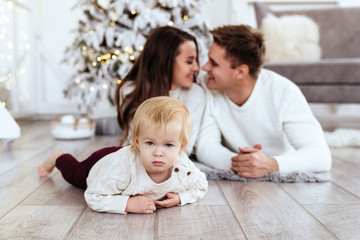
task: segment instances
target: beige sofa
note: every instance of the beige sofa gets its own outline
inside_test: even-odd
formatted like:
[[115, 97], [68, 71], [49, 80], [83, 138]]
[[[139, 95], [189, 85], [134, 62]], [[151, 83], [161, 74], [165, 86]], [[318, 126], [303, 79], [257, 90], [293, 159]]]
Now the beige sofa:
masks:
[[302, 15], [312, 19], [318, 26], [320, 39], [319, 43], [321, 50], [321, 59], [311, 61], [266, 62], [264, 67], [272, 70], [288, 78], [294, 82], [300, 87], [308, 101], [314, 103], [360, 103], [360, 8], [335, 8], [307, 10], [279, 11], [273, 11], [263, 3], [255, 2], [254, 4], [257, 23], [260, 29], [262, 22], [268, 14], [272, 14], [278, 17], [286, 15]]

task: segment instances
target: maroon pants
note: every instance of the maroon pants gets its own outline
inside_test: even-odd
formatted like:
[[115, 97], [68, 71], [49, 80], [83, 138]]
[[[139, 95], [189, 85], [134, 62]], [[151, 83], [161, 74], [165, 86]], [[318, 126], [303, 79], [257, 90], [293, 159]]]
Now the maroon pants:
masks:
[[86, 180], [91, 169], [95, 163], [105, 156], [118, 150], [123, 147], [111, 147], [103, 148], [93, 153], [85, 160], [80, 162], [74, 157], [70, 154], [64, 154], [57, 158], [56, 162], [56, 166], [61, 172], [64, 179], [71, 184], [82, 189], [86, 189], [87, 185]]

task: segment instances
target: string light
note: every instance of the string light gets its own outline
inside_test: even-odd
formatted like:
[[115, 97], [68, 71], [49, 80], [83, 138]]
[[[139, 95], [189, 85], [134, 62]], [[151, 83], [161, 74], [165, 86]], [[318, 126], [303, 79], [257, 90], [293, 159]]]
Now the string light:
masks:
[[92, 66], [94, 67], [98, 65], [97, 64], [96, 62], [92, 62]]
[[175, 23], [173, 21], [169, 21], [168, 24], [170, 26], [171, 26]]
[[2, 107], [6, 107], [6, 102], [1, 102]]
[[84, 51], [88, 50], [87, 49], [87, 48], [84, 44], [82, 47], [83, 52]]
[[122, 80], [120, 79], [118, 79], [117, 82], [117, 84], [121, 84]]
[[132, 10], [131, 13], [133, 15], [135, 15], [137, 13], [136, 10]]
[[133, 55], [132, 55], [128, 58], [132, 61], [135, 60], [135, 56]]
[[13, 49], [13, 44], [10, 40], [9, 42], [8, 40], [7, 45], [10, 50]]
[[8, 8], [11, 9], [12, 9], [14, 5], [12, 1], [8, 1], [7, 4]]
[[76, 84], [80, 84], [81, 83], [81, 79], [80, 78], [76, 78], [75, 81]]
[[103, 84], [102, 88], [103, 86], [103, 89], [107, 89], [108, 85], [107, 87], [107, 84]]
[[143, 50], [143, 46], [139, 46], [138, 48], [141, 52]]
[[89, 89], [92, 93], [95, 89], [92, 85]]
[[113, 26], [111, 27], [115, 26], [115, 22], [113, 21], [111, 21], [110, 24], [110, 26]]
[[189, 16], [188, 15], [184, 15], [183, 18], [184, 20], [188, 20], [189, 18]]
[[[10, 105], [11, 110], [18, 111], [26, 106], [23, 105], [27, 95], [31, 95], [27, 92], [31, 88], [28, 80], [29, 76], [26, 75], [27, 71], [28, 61], [28, 50], [32, 47], [28, 42], [30, 38], [27, 32], [27, 21], [26, 21], [29, 9], [21, 9], [28, 3], [17, 5], [16, 2], [23, 3], [23, 0], [19, 0], [17, 1], [6, 1], [6, 5], [0, 4], [0, 53], [1, 51], [0, 58], [3, 63], [1, 65], [7, 72], [6, 74], [0, 70], [0, 82], [3, 90], [9, 91], [9, 94], [5, 93], [1, 106]], [[15, 21], [18, 31], [14, 32], [10, 30]], [[14, 88], [15, 85], [22, 85], [22, 88]], [[12, 60], [16, 59], [16, 65]], [[16, 15], [13, 14], [16, 10]]]
[[161, 5], [162, 7], [166, 7], [167, 5], [167, 3], [166, 2], [162, 2]]
[[117, 55], [121, 54], [119, 53], [121, 52], [117, 49], [113, 52]]

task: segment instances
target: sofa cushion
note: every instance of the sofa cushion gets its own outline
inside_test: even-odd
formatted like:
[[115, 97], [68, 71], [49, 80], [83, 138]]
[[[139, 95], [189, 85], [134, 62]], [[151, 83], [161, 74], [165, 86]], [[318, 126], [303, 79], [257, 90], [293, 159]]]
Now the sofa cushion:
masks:
[[348, 85], [356, 84], [360, 85], [360, 58], [351, 58], [347, 59], [323, 59], [318, 61], [300, 62], [289, 62], [283, 63], [274, 62], [265, 64], [264, 67], [271, 70], [282, 73], [280, 74], [290, 79], [297, 84], [328, 84], [332, 85], [337, 84], [341, 85], [350, 84]]
[[263, 3], [255, 2], [254, 4], [257, 23], [259, 28], [261, 27], [263, 19], [270, 13], [271, 13], [278, 17], [285, 15], [304, 15], [315, 21], [319, 25], [320, 39], [320, 45], [322, 52], [322, 58], [353, 58], [360, 57], [360, 49], [359, 45], [360, 33], [359, 21], [360, 17], [360, 7], [346, 8], [342, 8], [338, 7], [323, 9], [280, 11], [273, 11]]
[[319, 103], [360, 103], [360, 58], [350, 58], [346, 59], [324, 59], [319, 61], [299, 62], [276, 63], [276, 62], [265, 64], [264, 68], [272, 70], [291, 80], [299, 86], [306, 98], [308, 102]]
[[309, 61], [319, 60], [321, 57], [321, 50], [319, 44], [319, 32], [317, 24], [311, 19], [303, 15], [284, 15], [280, 17], [277, 17], [269, 13], [262, 21], [261, 30], [263, 32], [266, 46], [266, 56], [268, 62], [277, 61]]

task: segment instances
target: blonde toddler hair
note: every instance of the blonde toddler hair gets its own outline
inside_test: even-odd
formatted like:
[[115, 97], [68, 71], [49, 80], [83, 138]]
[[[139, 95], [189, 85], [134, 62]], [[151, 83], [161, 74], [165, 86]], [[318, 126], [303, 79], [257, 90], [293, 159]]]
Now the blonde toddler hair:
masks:
[[182, 151], [190, 141], [191, 136], [192, 122], [189, 110], [186, 107], [182, 102], [176, 99], [166, 96], [160, 96], [156, 97], [150, 98], [143, 102], [137, 109], [135, 113], [133, 121], [132, 140], [132, 146], [136, 151], [140, 151], [139, 150], [135, 139], [139, 137], [140, 128], [145, 125], [145, 126], [154, 125], [156, 129], [166, 131], [166, 128], [172, 124], [177, 123], [181, 123], [182, 130], [180, 136], [182, 144]]

